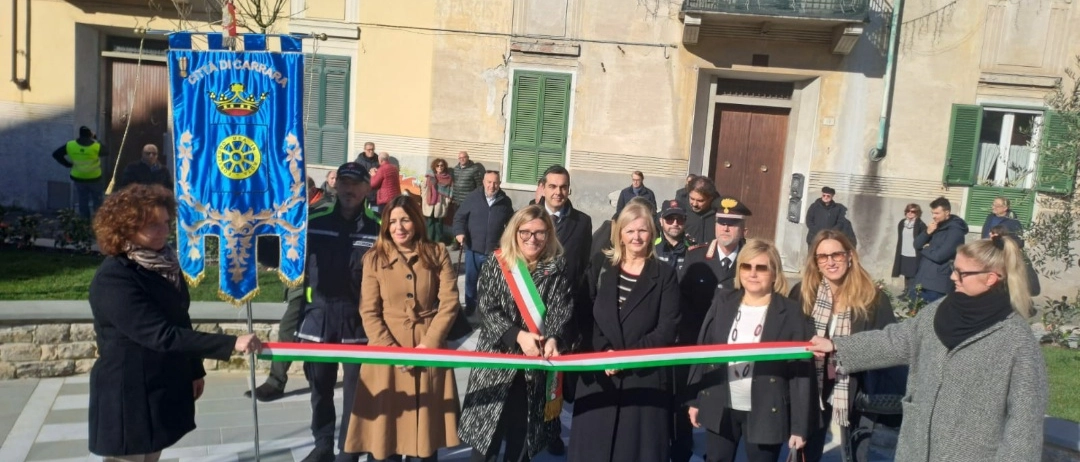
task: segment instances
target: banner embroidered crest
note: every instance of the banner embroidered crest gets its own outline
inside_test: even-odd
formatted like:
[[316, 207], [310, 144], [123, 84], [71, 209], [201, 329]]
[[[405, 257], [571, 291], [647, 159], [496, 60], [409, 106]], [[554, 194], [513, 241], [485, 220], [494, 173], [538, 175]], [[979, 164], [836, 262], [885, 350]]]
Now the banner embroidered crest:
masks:
[[[171, 34], [168, 61], [173, 112], [176, 185], [178, 204], [177, 242], [181, 268], [189, 283], [196, 286], [206, 274], [205, 236], [219, 236], [219, 297], [239, 305], [258, 294], [255, 242], [258, 235], [277, 235], [281, 239], [279, 276], [289, 287], [301, 284], [304, 273], [307, 217], [306, 178], [303, 151], [303, 59], [298, 38], [281, 37], [281, 52], [265, 52], [265, 36], [244, 37], [247, 51], [216, 50], [202, 51], [191, 50], [191, 34]], [[220, 33], [208, 36], [210, 48], [220, 48]]]

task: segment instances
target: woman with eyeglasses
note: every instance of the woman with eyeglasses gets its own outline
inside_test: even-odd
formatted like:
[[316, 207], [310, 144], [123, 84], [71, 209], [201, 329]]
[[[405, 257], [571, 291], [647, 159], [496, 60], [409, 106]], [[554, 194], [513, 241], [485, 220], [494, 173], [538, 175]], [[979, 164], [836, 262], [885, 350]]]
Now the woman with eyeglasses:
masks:
[[[736, 461], [736, 449], [742, 441], [749, 462], [777, 462], [784, 445], [794, 449], [802, 449], [816, 422], [813, 368], [809, 359], [801, 360], [696, 365], [691, 368], [689, 385], [695, 396], [689, 406], [689, 417], [693, 426], [706, 429], [706, 454], [709, 462]], [[778, 251], [771, 242], [749, 238], [739, 252], [736, 260], [737, 274], [735, 290], [718, 293], [701, 327], [698, 344], [752, 344], [764, 342], [807, 341], [813, 332], [798, 303], [784, 297], [788, 288]]]
[[[555, 357], [568, 348], [567, 329], [573, 308], [569, 281], [566, 276], [563, 250], [556, 237], [554, 223], [541, 205], [530, 205], [516, 212], [510, 219], [500, 241], [500, 250], [483, 264], [478, 285], [478, 310], [481, 317], [480, 332], [476, 348], [478, 352], [511, 354], [535, 357]], [[477, 462], [497, 461], [501, 445], [506, 442], [504, 461], [528, 461], [547, 446], [560, 422], [561, 401], [548, 399], [548, 391], [554, 391], [554, 374], [536, 370], [472, 369], [459, 427], [459, 438], [473, 447], [471, 460]], [[515, 296], [534, 287], [546, 313], [536, 328], [541, 332], [533, 332]], [[512, 277], [512, 267], [518, 267], [518, 278]], [[521, 287], [526, 278], [531, 282]]]
[[1019, 236], [1022, 232], [1023, 228], [1020, 222], [1017, 220], [1016, 215], [1010, 208], [1010, 201], [1007, 197], [999, 196], [994, 198], [991, 207], [991, 213], [987, 215], [982, 228], [982, 238], [985, 239], [989, 238], [992, 229], [997, 226], [1004, 226], [1013, 236]]
[[[812, 253], [804, 265], [801, 282], [792, 289], [791, 298], [801, 303], [802, 312], [813, 321], [816, 336], [832, 339], [848, 336], [859, 332], [881, 329], [896, 321], [889, 298], [877, 288], [867, 271], [862, 267], [858, 253], [844, 234], [835, 230], [823, 230], [817, 234], [811, 244]], [[869, 461], [869, 434], [873, 429], [873, 416], [864, 416], [855, 409], [855, 398], [862, 385], [862, 376], [837, 369], [832, 356], [815, 360], [816, 381], [818, 393], [814, 404], [820, 411], [820, 426], [809, 438], [805, 452], [805, 461], [812, 462], [821, 460], [826, 436], [830, 430], [831, 423], [836, 422], [841, 428], [841, 445], [845, 452], [850, 452], [853, 461]]]
[[[443, 245], [431, 242], [423, 232], [423, 217], [420, 206], [408, 196], [397, 196], [386, 203], [381, 216], [381, 229], [373, 248], [363, 256], [360, 315], [371, 346], [411, 348], [418, 350], [446, 348], [446, 338], [460, 309], [456, 274], [448, 252]], [[365, 364], [361, 369], [353, 403], [345, 401], [344, 406], [352, 411], [343, 452], [351, 454], [369, 452], [369, 461], [401, 461], [403, 457], [413, 461], [435, 462], [438, 448], [457, 446], [458, 396], [453, 369]]]
[[898, 232], [892, 272], [892, 277], [904, 277], [904, 293], [910, 293], [915, 275], [918, 269], [922, 249], [915, 246], [914, 241], [915, 237], [925, 232], [927, 227], [921, 218], [922, 212], [921, 208], [918, 204], [910, 203], [905, 206], [904, 217], [897, 225]]
[[910, 366], [907, 389], [903, 402], [903, 419], [896, 451], [896, 460], [968, 462], [997, 461], [1036, 461], [1042, 458], [1043, 423], [1048, 393], [1046, 369], [1039, 344], [1025, 319], [1032, 305], [1021, 248], [1010, 238], [1000, 236], [959, 246], [951, 278], [956, 291], [922, 309], [915, 318], [874, 330], [832, 339], [813, 337], [811, 350], [818, 356], [835, 355], [838, 367], [849, 373], [906, 364]]
[[[605, 252], [607, 259], [590, 269], [588, 276], [588, 305], [574, 310], [578, 317], [584, 352], [601, 352], [674, 346], [680, 315], [680, 293], [674, 268], [656, 260], [653, 243], [657, 235], [651, 207], [633, 202], [624, 208], [612, 225], [611, 237], [613, 248]], [[669, 371], [664, 367], [577, 373], [568, 461], [669, 461], [672, 389]]]

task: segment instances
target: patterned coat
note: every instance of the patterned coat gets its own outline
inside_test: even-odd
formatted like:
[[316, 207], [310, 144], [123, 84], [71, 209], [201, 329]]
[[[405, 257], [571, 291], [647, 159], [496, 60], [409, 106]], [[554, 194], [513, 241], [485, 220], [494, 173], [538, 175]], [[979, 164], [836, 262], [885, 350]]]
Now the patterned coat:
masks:
[[839, 365], [851, 373], [909, 363], [907, 393], [903, 400], [903, 421], [900, 431], [895, 460], [905, 462], [977, 462], [981, 461], [1024, 462], [1041, 460], [1044, 417], [1047, 404], [1048, 388], [1046, 366], [1038, 343], [1026, 321], [1015, 314], [973, 336], [950, 351], [939, 340], [934, 329], [934, 320], [940, 301], [923, 308], [915, 318], [888, 326], [882, 330], [869, 331], [835, 339]]
[[[547, 423], [543, 422], [546, 373], [542, 371], [524, 371], [484, 369], [472, 369], [459, 426], [459, 439], [481, 451], [489, 448], [515, 374], [524, 373], [528, 396], [529, 418], [526, 440], [527, 454], [531, 458], [544, 449], [560, 423], [558, 419]], [[476, 351], [482, 352], [524, 354], [516, 342], [516, 333], [527, 329], [495, 258], [489, 258], [482, 268], [478, 285], [478, 305], [482, 320]], [[561, 351], [565, 351], [568, 345], [563, 337], [573, 309], [569, 282], [565, 275], [563, 258], [559, 257], [553, 261], [539, 263], [531, 273], [538, 290], [548, 309], [543, 328], [547, 336], [556, 338]]]

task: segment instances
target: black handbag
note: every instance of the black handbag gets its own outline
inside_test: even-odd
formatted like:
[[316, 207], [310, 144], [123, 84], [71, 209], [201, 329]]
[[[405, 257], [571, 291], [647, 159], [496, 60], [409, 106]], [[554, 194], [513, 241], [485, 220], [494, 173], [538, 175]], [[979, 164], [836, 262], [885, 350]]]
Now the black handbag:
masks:
[[880, 415], [897, 415], [902, 414], [902, 400], [906, 392], [906, 385], [908, 373], [908, 366], [896, 366], [888, 368], [868, 371], [860, 373], [860, 380], [859, 389], [855, 396], [854, 405], [855, 409], [861, 412]]

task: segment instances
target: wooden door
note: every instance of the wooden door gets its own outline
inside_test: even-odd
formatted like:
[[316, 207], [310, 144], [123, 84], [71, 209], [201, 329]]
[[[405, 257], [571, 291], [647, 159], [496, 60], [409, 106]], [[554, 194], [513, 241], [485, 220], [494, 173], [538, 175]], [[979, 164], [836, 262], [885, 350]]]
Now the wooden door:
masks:
[[[167, 146], [169, 125], [169, 95], [167, 67], [165, 63], [143, 61], [140, 66], [135, 60], [113, 59], [108, 66], [108, 81], [111, 86], [108, 117], [110, 129], [106, 137], [98, 136], [109, 150], [111, 155], [102, 166], [109, 169], [102, 174], [108, 178], [113, 174], [115, 163], [116, 180], [119, 180], [127, 163], [140, 161], [143, 146], [152, 143], [158, 147], [160, 161], [172, 170], [171, 147]], [[124, 140], [125, 128], [128, 133]]]
[[753, 214], [747, 224], [747, 236], [775, 240], [776, 219], [780, 204], [782, 179], [788, 122], [790, 109], [718, 104], [713, 129], [713, 164], [712, 178], [722, 196], [733, 196], [748, 206]]

